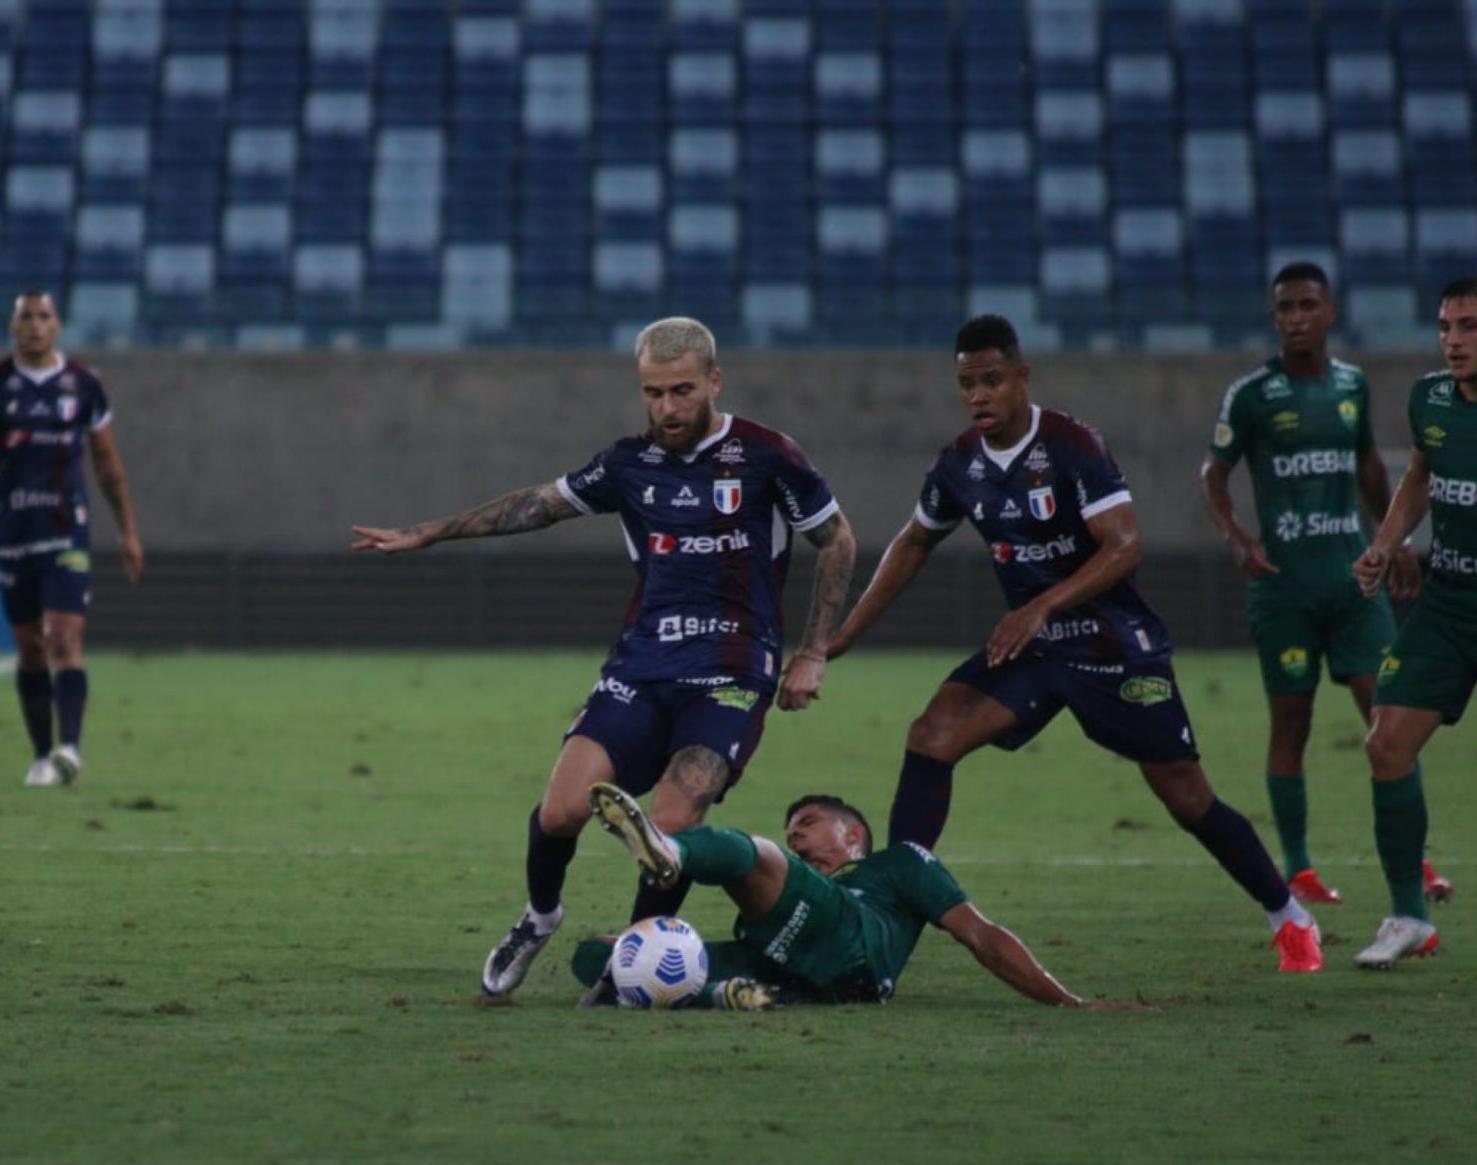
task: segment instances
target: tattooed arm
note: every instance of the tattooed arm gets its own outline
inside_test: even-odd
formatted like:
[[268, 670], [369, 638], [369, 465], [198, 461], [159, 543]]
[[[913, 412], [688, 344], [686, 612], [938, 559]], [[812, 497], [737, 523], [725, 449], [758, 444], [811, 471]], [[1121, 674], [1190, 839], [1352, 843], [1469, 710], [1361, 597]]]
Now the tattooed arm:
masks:
[[819, 697], [819, 690], [825, 674], [827, 650], [836, 619], [846, 600], [856, 556], [855, 537], [847, 519], [839, 511], [828, 520], [806, 533], [806, 537], [819, 548], [810, 612], [798, 648], [785, 667], [777, 702], [781, 710], [800, 710]]
[[580, 515], [580, 511], [561, 494], [553, 482], [514, 491], [460, 514], [424, 522], [409, 528], [388, 529], [354, 525], [351, 530], [361, 538], [350, 546], [354, 550], [376, 550], [388, 554], [424, 548], [445, 540], [517, 534], [537, 530]]

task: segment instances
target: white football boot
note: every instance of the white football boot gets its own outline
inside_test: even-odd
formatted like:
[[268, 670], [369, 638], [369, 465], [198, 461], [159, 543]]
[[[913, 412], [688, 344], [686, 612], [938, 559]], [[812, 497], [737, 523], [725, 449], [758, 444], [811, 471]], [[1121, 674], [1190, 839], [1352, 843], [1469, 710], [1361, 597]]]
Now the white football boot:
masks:
[[52, 751], [50, 761], [59, 775], [60, 783], [64, 785], [74, 785], [80, 776], [82, 761], [78, 747], [70, 744], [62, 744]]
[[24, 783], [28, 787], [49, 787], [58, 786], [63, 783], [61, 776], [50, 757], [41, 757], [34, 760], [28, 768]]
[[541, 931], [530, 910], [526, 910], [519, 922], [511, 928], [505, 937], [490, 953], [484, 965], [481, 980], [482, 992], [490, 999], [501, 1001], [521, 984], [534, 960], [550, 940], [562, 921], [564, 910], [562, 904], [555, 910], [553, 925]]
[[597, 781], [591, 786], [590, 802], [594, 817], [603, 829], [621, 839], [643, 871], [646, 881], [662, 889], [669, 889], [677, 883], [681, 875], [680, 854], [674, 842], [648, 819], [636, 799], [614, 785]]
[[1372, 943], [1353, 957], [1355, 964], [1361, 968], [1378, 969], [1390, 969], [1402, 958], [1426, 956], [1435, 952], [1439, 944], [1439, 937], [1436, 927], [1429, 922], [1406, 916], [1390, 916], [1383, 920]]

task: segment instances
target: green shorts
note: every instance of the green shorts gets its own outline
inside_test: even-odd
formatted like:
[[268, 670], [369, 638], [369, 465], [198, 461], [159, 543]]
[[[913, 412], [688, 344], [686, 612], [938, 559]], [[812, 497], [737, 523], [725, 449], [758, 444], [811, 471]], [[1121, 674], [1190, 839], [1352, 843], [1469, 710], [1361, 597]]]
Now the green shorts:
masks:
[[1319, 683], [1322, 658], [1327, 657], [1329, 674], [1335, 682], [1347, 683], [1352, 676], [1377, 673], [1395, 637], [1395, 624], [1388, 599], [1382, 594], [1371, 600], [1363, 597], [1352, 577], [1315, 589], [1273, 579], [1258, 580], [1249, 590], [1248, 610], [1266, 692], [1271, 695], [1311, 694]]
[[1428, 596], [1422, 598], [1400, 631], [1389, 654], [1379, 670], [1374, 704], [1439, 711], [1448, 725], [1461, 719], [1477, 680], [1477, 619], [1457, 618], [1432, 604]]

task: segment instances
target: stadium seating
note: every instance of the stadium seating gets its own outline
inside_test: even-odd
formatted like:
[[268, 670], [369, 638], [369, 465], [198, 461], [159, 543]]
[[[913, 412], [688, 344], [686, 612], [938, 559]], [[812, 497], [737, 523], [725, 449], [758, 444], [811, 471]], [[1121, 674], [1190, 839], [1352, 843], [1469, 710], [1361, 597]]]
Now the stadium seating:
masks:
[[1441, 282], [1477, 267], [1477, 142], [1472, 111], [1477, 0], [550, 0], [0, 0], [0, 280], [55, 287], [91, 343], [610, 343], [658, 312], [696, 313], [737, 343], [930, 343], [938, 321], [998, 304], [1041, 344], [1240, 343], [1263, 333], [1268, 271], [1290, 256], [1322, 259], [1349, 289], [1348, 335], [1389, 343], [1415, 335]]

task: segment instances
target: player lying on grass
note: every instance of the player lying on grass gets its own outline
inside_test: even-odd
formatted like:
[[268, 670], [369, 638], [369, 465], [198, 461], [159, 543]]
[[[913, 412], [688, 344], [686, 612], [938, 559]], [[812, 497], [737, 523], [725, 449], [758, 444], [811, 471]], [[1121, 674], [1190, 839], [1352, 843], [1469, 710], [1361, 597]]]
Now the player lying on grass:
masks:
[[[602, 827], [622, 838], [648, 879], [663, 887], [684, 876], [702, 884], [721, 886], [739, 909], [734, 941], [706, 944], [711, 966], [703, 1003], [716, 1008], [756, 1010], [788, 1002], [882, 1002], [890, 997], [926, 923], [936, 924], [968, 948], [983, 967], [1027, 997], [1051, 1005], [1103, 1010], [1153, 1011], [1146, 1005], [1084, 1000], [1063, 987], [1013, 934], [981, 915], [945, 867], [928, 850], [909, 842], [873, 852], [871, 829], [862, 814], [837, 796], [809, 795], [790, 805], [786, 815], [787, 854], [775, 842], [730, 828], [696, 827], [668, 836], [654, 826], [634, 799], [614, 785], [598, 782], [590, 792], [592, 812]], [[605, 967], [611, 939], [583, 942], [575, 956], [575, 975], [591, 986]]]

